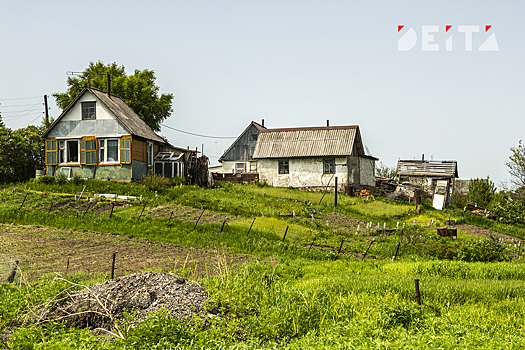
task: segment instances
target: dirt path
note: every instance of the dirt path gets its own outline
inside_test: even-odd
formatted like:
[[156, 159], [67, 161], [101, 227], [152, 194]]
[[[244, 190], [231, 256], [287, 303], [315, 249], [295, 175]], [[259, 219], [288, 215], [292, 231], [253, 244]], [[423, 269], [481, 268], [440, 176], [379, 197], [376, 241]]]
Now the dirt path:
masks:
[[172, 244], [163, 244], [140, 238], [85, 231], [73, 231], [41, 226], [0, 225], [0, 280], [6, 279], [15, 260], [19, 260], [20, 269], [29, 274], [31, 279], [37, 278], [44, 274], [56, 272], [61, 274], [79, 272], [95, 273], [99, 272], [110, 273], [113, 252], [117, 252], [115, 275], [120, 276], [149, 269], [168, 271], [185, 266], [188, 269], [192, 269], [196, 275], [212, 273], [226, 260], [228, 264], [246, 261], [252, 259], [247, 255], [234, 255], [224, 251], [208, 250]]

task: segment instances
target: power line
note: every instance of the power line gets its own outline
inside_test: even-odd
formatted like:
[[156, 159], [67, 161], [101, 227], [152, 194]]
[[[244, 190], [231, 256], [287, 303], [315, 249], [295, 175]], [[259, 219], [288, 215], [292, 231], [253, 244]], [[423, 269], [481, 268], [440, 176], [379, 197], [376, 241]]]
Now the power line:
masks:
[[211, 136], [194, 133], [185, 131], [178, 129], [162, 124], [161, 125], [161, 126], [183, 133], [191, 135], [205, 138], [220, 139], [235, 139], [238, 137], [233, 137], [215, 136]]
[[15, 100], [20, 100], [31, 99], [42, 98], [42, 96], [37, 96], [33, 97], [29, 97], [15, 98], [0, 98], [0, 101]]
[[38, 103], [29, 104], [15, 105], [4, 105], [0, 104], [0, 108], [4, 108], [19, 107], [30, 106], [34, 106], [38, 104], [40, 104], [40, 102]]

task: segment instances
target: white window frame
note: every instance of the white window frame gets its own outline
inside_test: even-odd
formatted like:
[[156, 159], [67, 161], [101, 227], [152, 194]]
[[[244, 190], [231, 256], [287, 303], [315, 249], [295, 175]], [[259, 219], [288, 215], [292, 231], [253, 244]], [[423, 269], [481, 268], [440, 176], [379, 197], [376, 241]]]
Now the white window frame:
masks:
[[153, 143], [148, 141], [147, 146], [147, 166], [149, 167], [153, 167], [154, 159], [154, 154], [153, 156], [154, 148], [154, 144]]
[[[120, 163], [120, 138], [100, 138], [97, 140], [98, 144], [98, 160], [99, 164], [116, 164]], [[116, 154], [117, 160], [113, 161], [108, 161], [108, 141], [115, 141], [117, 144], [117, 150]], [[101, 145], [101, 141], [104, 141], [104, 145], [102, 147]], [[103, 156], [105, 160], [101, 160], [101, 156]]]
[[[56, 140], [58, 141], [58, 145], [57, 164], [80, 164], [80, 139], [62, 139], [60, 140]], [[77, 142], [77, 159], [79, 159], [75, 162], [73, 161], [69, 161], [69, 149], [68, 144], [71, 142]]]

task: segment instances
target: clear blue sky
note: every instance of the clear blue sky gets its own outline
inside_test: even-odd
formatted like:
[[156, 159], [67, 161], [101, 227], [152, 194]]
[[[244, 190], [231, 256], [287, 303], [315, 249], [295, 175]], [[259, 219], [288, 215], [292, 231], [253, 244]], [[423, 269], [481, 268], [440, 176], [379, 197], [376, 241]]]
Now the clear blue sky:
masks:
[[[525, 52], [524, 37], [525, 1], [250, 1], [16, 1], [0, 0], [0, 112], [7, 126], [14, 128], [40, 122], [42, 95], [66, 91], [66, 71], [82, 71], [90, 61], [116, 62], [130, 73], [135, 69], [153, 69], [161, 92], [174, 93], [173, 115], [163, 123], [175, 128], [211, 136], [237, 136], [251, 121], [264, 119], [267, 127], [323, 126], [329, 118], [331, 125], [360, 124], [364, 142], [372, 154], [389, 166], [395, 166], [398, 159], [420, 159], [423, 153], [426, 158], [458, 160], [460, 178], [490, 177], [498, 183], [508, 179], [505, 163], [510, 153], [509, 148], [525, 137]], [[232, 140], [194, 137], [164, 128], [162, 132], [175, 146], [203, 147], [213, 166]], [[429, 52], [420, 49], [423, 25], [438, 25], [441, 32], [432, 34], [441, 51]], [[417, 47], [407, 52], [397, 51], [398, 38], [411, 27], [418, 35]], [[473, 51], [465, 51], [465, 35], [457, 31], [458, 25], [479, 25], [481, 31], [473, 35]], [[480, 52], [476, 50], [491, 32], [496, 35], [499, 52]], [[454, 50], [445, 52], [445, 41], [452, 34]], [[56, 117], [61, 113], [51, 97], [51, 116]], [[484, 31], [486, 23], [493, 26], [488, 33]], [[446, 34], [444, 27], [449, 24], [453, 26]], [[406, 26], [399, 34], [398, 24]]]

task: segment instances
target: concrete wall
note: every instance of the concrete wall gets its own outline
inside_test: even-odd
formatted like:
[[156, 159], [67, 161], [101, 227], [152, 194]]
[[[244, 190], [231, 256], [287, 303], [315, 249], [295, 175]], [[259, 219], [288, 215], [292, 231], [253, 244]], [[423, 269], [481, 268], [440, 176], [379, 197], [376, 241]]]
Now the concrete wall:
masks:
[[343, 189], [348, 180], [346, 162], [346, 158], [335, 158], [336, 170], [336, 174], [323, 174], [323, 158], [297, 158], [293, 159], [288, 159], [289, 163], [289, 174], [278, 174], [278, 159], [262, 159], [258, 161], [259, 175], [260, 181], [265, 181], [272, 186], [281, 187], [325, 187], [329, 182], [332, 188], [335, 184], [335, 177], [338, 177], [338, 184], [341, 190]]
[[84, 165], [82, 167], [73, 165], [69, 166], [60, 166], [56, 168], [55, 172], [55, 176], [61, 173], [65, 173], [65, 169], [70, 168], [71, 170], [69, 173], [71, 177], [77, 176], [83, 178], [87, 178], [91, 179], [94, 177], [96, 179], [128, 181], [131, 180], [131, 165], [126, 164], [124, 165], [92, 166], [88, 166]]
[[[331, 174], [323, 174], [323, 170], [324, 158], [296, 158], [294, 159], [289, 159], [289, 174], [278, 174], [278, 159], [262, 159], [258, 161], [258, 169], [260, 181], [265, 181], [272, 186], [281, 187], [325, 187], [330, 180], [330, 187], [335, 186], [335, 181]], [[351, 185], [357, 187], [366, 186], [375, 187], [375, 161], [372, 159], [350, 156], [346, 158], [335, 158], [336, 172], [334, 177], [338, 177], [338, 186], [340, 191], [344, 190], [344, 185]]]
[[361, 177], [360, 181], [360, 185], [365, 186], [375, 187], [375, 160], [366, 158], [360, 158], [360, 173]]

